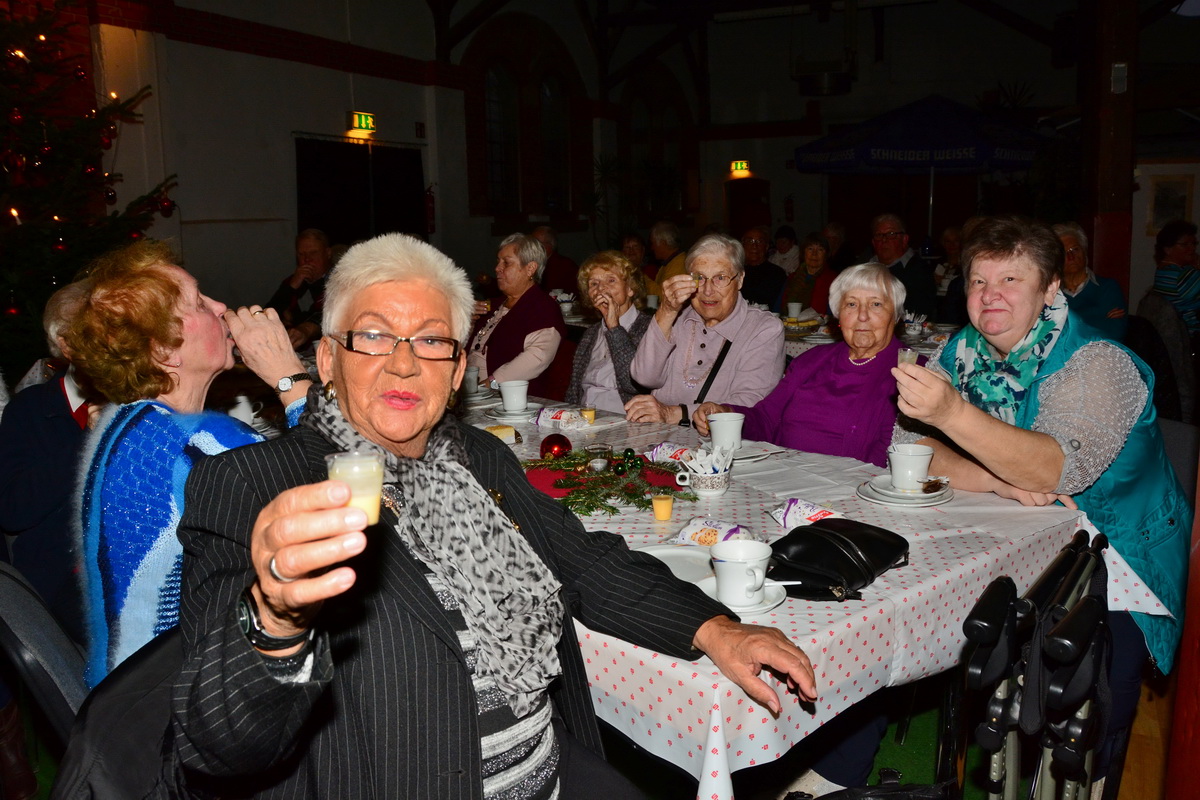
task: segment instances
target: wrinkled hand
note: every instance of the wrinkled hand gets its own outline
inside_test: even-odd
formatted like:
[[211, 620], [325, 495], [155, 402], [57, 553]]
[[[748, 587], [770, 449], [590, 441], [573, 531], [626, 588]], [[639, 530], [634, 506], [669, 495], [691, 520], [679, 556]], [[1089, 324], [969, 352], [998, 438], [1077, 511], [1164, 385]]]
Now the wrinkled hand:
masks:
[[940, 428], [959, 411], [965, 402], [946, 378], [941, 374], [921, 366], [905, 364], [890, 369], [896, 379], [899, 392], [898, 405], [900, 411], [911, 418]]
[[660, 304], [659, 311], [668, 313], [676, 317], [688, 303], [697, 290], [697, 283], [689, 274], [674, 275], [661, 285]]
[[992, 490], [999, 496], [1016, 500], [1025, 506], [1047, 506], [1059, 501], [1067, 508], [1075, 510], [1079, 508], [1071, 496], [1065, 494], [1036, 492], [1024, 490], [1007, 483], [1001, 482]]
[[[357, 575], [351, 567], [336, 565], [362, 552], [366, 545], [366, 512], [347, 505], [350, 495], [347, 484], [336, 481], [325, 481], [320, 483], [302, 485], [281, 493], [258, 513], [251, 536], [251, 559], [257, 575], [256, 589], [261, 598], [260, 607], [264, 628], [273, 636], [289, 636], [305, 631], [325, 600], [344, 592], [354, 584]], [[285, 582], [276, 579], [269, 570], [272, 557], [278, 574], [293, 581]]]
[[620, 315], [619, 305], [610, 297], [602, 292], [596, 292], [590, 295], [590, 299], [593, 305], [601, 315], [607, 328], [611, 329], [619, 325]]
[[272, 387], [284, 376], [305, 371], [303, 365], [295, 354], [289, 333], [284, 327], [274, 309], [252, 306], [227, 310], [224, 315], [225, 321], [247, 367]]
[[666, 406], [651, 395], [637, 395], [624, 405], [628, 422], [639, 422], [678, 423], [682, 415], [678, 406]]
[[738, 623], [724, 616], [711, 618], [701, 626], [694, 638], [693, 645], [706, 654], [725, 676], [742, 688], [752, 699], [764, 705], [776, 715], [782, 708], [778, 694], [758, 676], [765, 667], [785, 679], [790, 690], [797, 691], [801, 697], [810, 701], [817, 699], [814, 671], [808, 656], [791, 642], [779, 629]]
[[716, 413], [721, 413], [730, 412], [731, 408], [728, 406], [711, 402], [703, 402], [693, 413], [692, 418], [692, 422], [697, 431], [700, 435], [705, 436], [709, 434], [708, 415]]
[[480, 318], [490, 313], [490, 303], [486, 300], [479, 300], [474, 303], [471, 320], [473, 324]]

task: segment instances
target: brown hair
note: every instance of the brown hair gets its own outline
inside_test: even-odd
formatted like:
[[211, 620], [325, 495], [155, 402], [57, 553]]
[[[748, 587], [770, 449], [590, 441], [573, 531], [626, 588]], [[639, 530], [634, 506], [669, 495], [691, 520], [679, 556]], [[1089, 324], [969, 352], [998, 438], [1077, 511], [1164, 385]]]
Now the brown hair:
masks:
[[1053, 280], [1063, 278], [1064, 249], [1058, 235], [1045, 223], [1015, 215], [996, 217], [975, 217], [964, 224], [961, 257], [965, 278], [969, 285], [971, 267], [976, 258], [1010, 259], [1025, 256], [1031, 260], [1039, 273], [1041, 291], [1047, 289]]
[[646, 294], [646, 289], [641, 270], [635, 267], [620, 251], [608, 250], [596, 253], [586, 259], [579, 269], [577, 279], [579, 290], [578, 299], [588, 307], [593, 308], [587, 287], [592, 273], [597, 269], [602, 269], [621, 276], [633, 290], [632, 300], [635, 307], [642, 308]]
[[125, 403], [161, 395], [173, 389], [174, 379], [156, 361], [162, 350], [182, 345], [181, 322], [175, 312], [180, 293], [179, 286], [162, 267], [176, 264], [177, 258], [167, 243], [145, 240], [115, 250], [95, 260], [88, 269], [91, 288], [80, 310], [64, 333], [74, 363], [94, 389], [112, 402]]

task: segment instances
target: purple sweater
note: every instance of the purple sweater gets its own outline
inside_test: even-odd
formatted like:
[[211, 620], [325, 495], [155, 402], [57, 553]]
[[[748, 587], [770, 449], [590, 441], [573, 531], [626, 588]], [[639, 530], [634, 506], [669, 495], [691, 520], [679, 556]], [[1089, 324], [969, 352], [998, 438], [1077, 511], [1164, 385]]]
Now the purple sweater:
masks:
[[773, 391], [753, 407], [732, 406], [733, 410], [744, 413], [743, 439], [761, 440], [803, 451], [851, 457], [886, 468], [886, 451], [890, 442], [897, 411], [897, 387], [889, 369], [896, 365], [900, 341], [894, 338], [871, 362], [857, 366], [849, 361], [849, 347], [843, 342], [814, 347], [797, 357]]

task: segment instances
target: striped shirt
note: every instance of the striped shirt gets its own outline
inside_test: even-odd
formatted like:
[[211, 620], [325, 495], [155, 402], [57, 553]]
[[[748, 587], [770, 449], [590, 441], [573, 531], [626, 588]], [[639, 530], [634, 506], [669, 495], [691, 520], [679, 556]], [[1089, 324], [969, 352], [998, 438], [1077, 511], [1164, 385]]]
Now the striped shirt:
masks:
[[1189, 331], [1193, 333], [1200, 332], [1200, 271], [1193, 267], [1166, 263], [1160, 265], [1155, 275], [1154, 290], [1167, 297], [1180, 313]]

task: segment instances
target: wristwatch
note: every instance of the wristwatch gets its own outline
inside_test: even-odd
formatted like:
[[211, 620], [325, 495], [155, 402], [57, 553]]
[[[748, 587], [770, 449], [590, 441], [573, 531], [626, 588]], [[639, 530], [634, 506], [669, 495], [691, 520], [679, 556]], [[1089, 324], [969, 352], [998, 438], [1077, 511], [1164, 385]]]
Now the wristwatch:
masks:
[[691, 427], [691, 421], [688, 413], [686, 404], [678, 404], [681, 411], [681, 418], [678, 424], [681, 427]]
[[279, 394], [281, 394], [291, 390], [297, 381], [306, 380], [312, 381], [311, 376], [306, 372], [302, 372], [283, 377], [278, 381], [275, 387], [275, 391]]
[[237, 606], [237, 619], [240, 629], [254, 647], [266, 651], [285, 650], [311, 640], [313, 633], [312, 629], [289, 637], [276, 637], [266, 632], [262, 626], [257, 604], [249, 587], [247, 587], [239, 598]]

